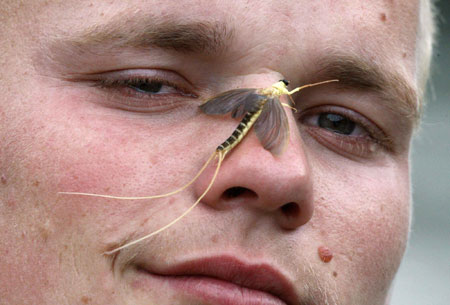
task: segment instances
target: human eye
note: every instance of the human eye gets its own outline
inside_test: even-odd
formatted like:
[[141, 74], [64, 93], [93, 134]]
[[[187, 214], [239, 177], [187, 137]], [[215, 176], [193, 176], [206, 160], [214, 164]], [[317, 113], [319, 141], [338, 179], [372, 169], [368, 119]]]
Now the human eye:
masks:
[[388, 138], [381, 128], [380, 128], [370, 120], [357, 112], [340, 106], [320, 106], [302, 111], [299, 118], [302, 128], [321, 144], [337, 153], [350, 157], [367, 158], [373, 157], [380, 149], [389, 149], [389, 143]]
[[158, 70], [132, 69], [101, 73], [91, 76], [89, 80], [94, 87], [101, 91], [104, 103], [109, 106], [124, 110], [140, 112], [159, 112], [185, 106], [190, 102], [197, 98], [192, 85], [182, 77], [173, 72]]

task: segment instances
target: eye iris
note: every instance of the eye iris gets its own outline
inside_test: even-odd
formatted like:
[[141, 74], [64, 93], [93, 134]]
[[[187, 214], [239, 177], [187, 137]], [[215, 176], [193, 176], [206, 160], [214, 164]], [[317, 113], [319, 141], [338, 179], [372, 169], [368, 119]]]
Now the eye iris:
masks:
[[323, 128], [325, 128], [332, 131], [336, 133], [344, 134], [348, 135], [352, 133], [356, 127], [354, 122], [340, 115], [331, 113], [323, 113], [325, 114], [320, 114], [318, 118], [318, 125]]
[[143, 93], [158, 93], [161, 89], [163, 85], [162, 83], [158, 82], [142, 82], [136, 84], [130, 85], [131, 88]]

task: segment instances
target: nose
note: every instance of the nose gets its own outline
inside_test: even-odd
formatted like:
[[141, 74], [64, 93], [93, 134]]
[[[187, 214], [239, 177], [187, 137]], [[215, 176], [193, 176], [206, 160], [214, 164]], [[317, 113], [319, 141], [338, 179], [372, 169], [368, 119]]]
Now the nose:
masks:
[[[225, 157], [218, 175], [211, 189], [203, 198], [202, 202], [218, 210], [244, 207], [258, 213], [270, 214], [283, 229], [295, 229], [305, 224], [311, 219], [313, 212], [313, 187], [310, 167], [304, 149], [304, 145], [295, 125], [291, 114], [289, 117], [291, 133], [287, 147], [281, 154], [275, 155], [264, 149], [256, 136], [252, 131]], [[214, 169], [210, 169], [201, 175], [194, 185], [196, 195], [200, 196], [207, 187], [210, 182]]]

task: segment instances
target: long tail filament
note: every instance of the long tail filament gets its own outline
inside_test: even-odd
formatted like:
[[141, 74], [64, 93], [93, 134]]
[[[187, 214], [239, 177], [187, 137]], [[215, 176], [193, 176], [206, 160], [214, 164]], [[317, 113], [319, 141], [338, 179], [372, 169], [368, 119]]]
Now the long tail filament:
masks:
[[[104, 253], [106, 255], [110, 255], [116, 252], [133, 245], [138, 243], [155, 235], [165, 230], [170, 227], [176, 223], [184, 217], [195, 208], [197, 204], [201, 201], [211, 188], [217, 176], [221, 166], [221, 164], [226, 154], [221, 151], [215, 151], [214, 153], [204, 165], [200, 172], [202, 172], [206, 166], [214, 157], [218, 156], [218, 161], [216, 169], [212, 178], [208, 186], [195, 203], [179, 216], [168, 224], [155, 231], [151, 233], [112, 250]], [[159, 197], [153, 196], [151, 198], [165, 197], [161, 195], [157, 195]], [[169, 196], [175, 192], [172, 192], [165, 195], [165, 196]], [[190, 184], [194, 181], [192, 181], [188, 184]], [[183, 189], [187, 187], [186, 185]], [[196, 178], [192, 179], [195, 180]]]

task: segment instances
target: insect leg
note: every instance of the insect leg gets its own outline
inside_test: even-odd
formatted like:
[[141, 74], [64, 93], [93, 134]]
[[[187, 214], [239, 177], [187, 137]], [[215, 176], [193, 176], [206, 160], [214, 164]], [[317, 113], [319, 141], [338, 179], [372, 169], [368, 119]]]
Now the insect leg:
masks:
[[[281, 102], [282, 105], [289, 108], [295, 112], [297, 112], [297, 109], [294, 107], [286, 103], [283, 103]], [[292, 99], [290, 96], [288, 97]]]

